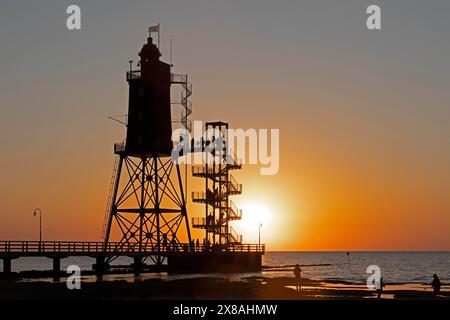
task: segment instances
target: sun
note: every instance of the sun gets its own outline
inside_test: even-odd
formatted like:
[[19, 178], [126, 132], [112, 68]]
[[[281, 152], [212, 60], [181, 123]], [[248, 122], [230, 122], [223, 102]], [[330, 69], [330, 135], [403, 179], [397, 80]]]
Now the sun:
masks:
[[242, 219], [235, 222], [236, 231], [242, 234], [244, 238], [245, 242], [252, 241], [257, 243], [258, 239], [260, 228], [263, 230], [266, 228], [268, 228], [272, 220], [272, 213], [270, 207], [261, 202], [247, 202], [242, 204]]

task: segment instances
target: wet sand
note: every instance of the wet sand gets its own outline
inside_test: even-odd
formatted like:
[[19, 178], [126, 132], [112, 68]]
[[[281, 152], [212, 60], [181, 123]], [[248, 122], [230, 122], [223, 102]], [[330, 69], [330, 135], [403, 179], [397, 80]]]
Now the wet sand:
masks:
[[[286, 277], [270, 278], [259, 276], [254, 276], [235, 280], [214, 277], [171, 280], [159, 279], [148, 279], [142, 280], [138, 277], [132, 281], [118, 280], [81, 282], [81, 290], [68, 290], [64, 278], [54, 283], [51, 279], [25, 279], [16, 275], [8, 278], [0, 278], [0, 300], [31, 299], [55, 299], [60, 300], [83, 299], [128, 299], [132, 300], [141, 299], [185, 300], [200, 299], [275, 300], [327, 300], [331, 299], [346, 300], [377, 299], [374, 291], [369, 289], [363, 284], [357, 284], [344, 282], [322, 281], [303, 279], [301, 292], [297, 292], [295, 286], [295, 279]], [[382, 299], [416, 299], [420, 300], [439, 299], [450, 300], [450, 285], [443, 285], [439, 298], [432, 298], [430, 285], [421, 284], [404, 284], [387, 284], [382, 295]]]

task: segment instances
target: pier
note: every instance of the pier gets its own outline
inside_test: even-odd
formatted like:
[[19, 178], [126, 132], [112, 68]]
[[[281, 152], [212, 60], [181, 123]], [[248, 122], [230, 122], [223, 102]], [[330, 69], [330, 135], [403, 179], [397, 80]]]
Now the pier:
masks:
[[53, 260], [53, 272], [58, 275], [61, 270], [61, 259], [72, 257], [89, 257], [95, 259], [95, 271], [100, 274], [106, 272], [108, 268], [107, 262], [109, 258], [121, 256], [129, 257], [134, 259], [133, 268], [135, 273], [142, 271], [143, 261], [147, 258], [153, 256], [161, 256], [167, 259], [167, 270], [174, 273], [183, 272], [235, 272], [236, 265], [240, 266], [238, 271], [256, 271], [261, 270], [261, 257], [265, 251], [265, 245], [253, 244], [240, 244], [216, 246], [184, 244], [171, 244], [164, 247], [149, 244], [109, 242], [56, 241], [0, 241], [0, 258], [3, 262], [3, 273], [12, 273], [12, 260], [23, 257], [45, 257]]

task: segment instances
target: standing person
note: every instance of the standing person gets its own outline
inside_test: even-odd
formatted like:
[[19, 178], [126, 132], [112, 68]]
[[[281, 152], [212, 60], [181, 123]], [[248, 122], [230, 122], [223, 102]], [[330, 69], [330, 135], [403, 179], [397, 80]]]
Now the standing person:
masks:
[[441, 286], [441, 283], [439, 278], [437, 274], [434, 274], [433, 276], [433, 280], [431, 284], [431, 285], [433, 289], [433, 297], [435, 297], [439, 294]]
[[294, 269], [294, 274], [296, 281], [296, 286], [298, 293], [301, 289], [301, 271], [302, 271], [298, 264], [297, 263]]
[[174, 251], [178, 251], [178, 245], [177, 247], [176, 237], [174, 233], [172, 236], [171, 245], [171, 249]]
[[381, 296], [383, 289], [385, 286], [383, 279], [384, 278], [380, 278], [380, 281], [378, 287], [376, 289], [377, 294], [377, 298], [380, 299], [381, 297]]
[[163, 234], [163, 239], [162, 243], [163, 245], [164, 251], [167, 251], [168, 241], [167, 234]]

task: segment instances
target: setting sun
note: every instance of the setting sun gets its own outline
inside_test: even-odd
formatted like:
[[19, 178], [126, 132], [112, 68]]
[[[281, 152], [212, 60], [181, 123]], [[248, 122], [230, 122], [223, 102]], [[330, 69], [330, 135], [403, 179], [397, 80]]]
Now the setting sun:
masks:
[[260, 202], [248, 202], [243, 204], [242, 205], [242, 219], [235, 223], [236, 230], [243, 235], [246, 239], [246, 241], [254, 242], [258, 242], [259, 229], [261, 224], [261, 230], [268, 226], [272, 221], [272, 212], [270, 208], [266, 205]]

